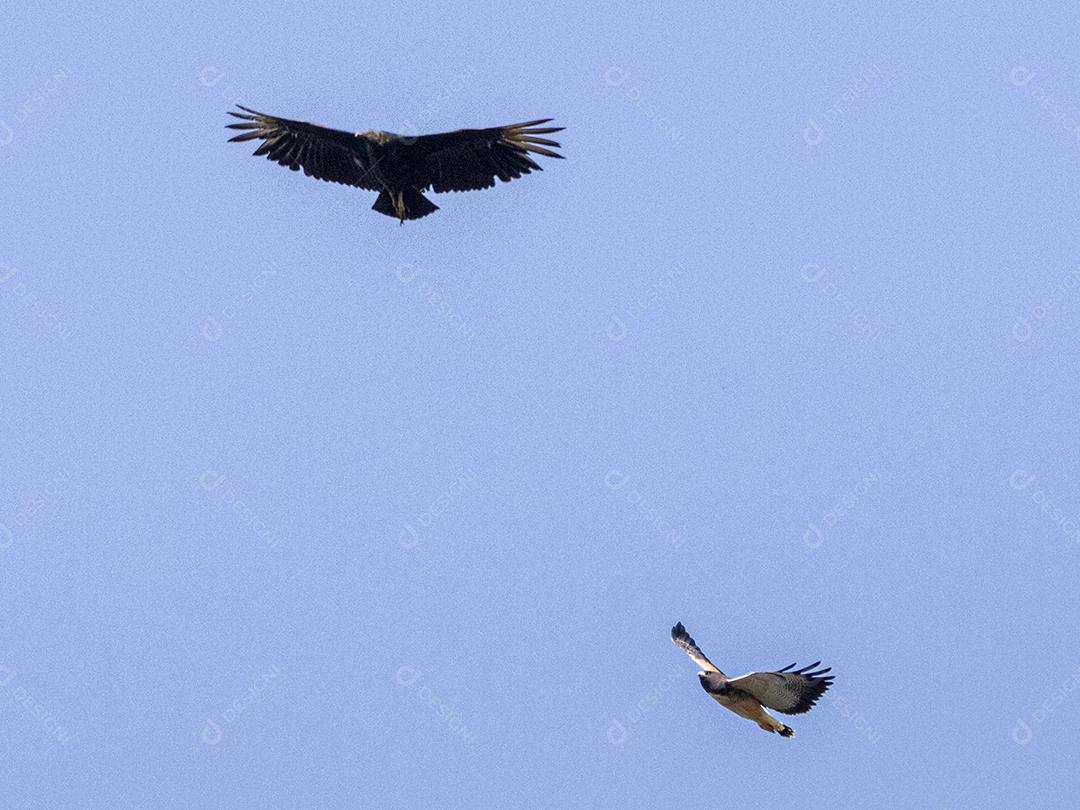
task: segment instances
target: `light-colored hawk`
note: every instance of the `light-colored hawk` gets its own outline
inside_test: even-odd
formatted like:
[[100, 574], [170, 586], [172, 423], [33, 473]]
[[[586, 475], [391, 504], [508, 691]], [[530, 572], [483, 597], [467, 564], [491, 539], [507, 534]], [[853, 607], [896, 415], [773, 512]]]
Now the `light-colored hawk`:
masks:
[[794, 671], [794, 664], [773, 672], [755, 672], [733, 679], [727, 677], [704, 655], [680, 622], [673, 627], [671, 634], [673, 642], [686, 652], [703, 669], [697, 673], [702, 686], [709, 695], [721, 705], [741, 716], [757, 723], [764, 730], [778, 733], [783, 737], [794, 737], [795, 731], [766, 712], [765, 707], [787, 714], [800, 714], [809, 711], [832, 683], [833, 676], [825, 675], [831, 668], [812, 671], [821, 661]]

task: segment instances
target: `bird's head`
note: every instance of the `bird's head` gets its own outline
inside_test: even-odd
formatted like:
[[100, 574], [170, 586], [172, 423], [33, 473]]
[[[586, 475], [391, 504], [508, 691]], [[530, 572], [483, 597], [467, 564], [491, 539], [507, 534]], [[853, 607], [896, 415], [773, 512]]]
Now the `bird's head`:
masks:
[[700, 683], [705, 690], [711, 693], [728, 694], [727, 680], [721, 675], [714, 671], [703, 671], [697, 672]]

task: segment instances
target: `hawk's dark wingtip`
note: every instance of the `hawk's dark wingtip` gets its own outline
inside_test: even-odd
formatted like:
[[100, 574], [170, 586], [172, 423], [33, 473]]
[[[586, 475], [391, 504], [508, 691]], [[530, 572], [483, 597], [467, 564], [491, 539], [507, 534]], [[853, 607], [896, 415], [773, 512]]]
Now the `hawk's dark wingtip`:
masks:
[[671, 636], [674, 641], [687, 634], [685, 628], [681, 622], [677, 622], [675, 626], [671, 629]]

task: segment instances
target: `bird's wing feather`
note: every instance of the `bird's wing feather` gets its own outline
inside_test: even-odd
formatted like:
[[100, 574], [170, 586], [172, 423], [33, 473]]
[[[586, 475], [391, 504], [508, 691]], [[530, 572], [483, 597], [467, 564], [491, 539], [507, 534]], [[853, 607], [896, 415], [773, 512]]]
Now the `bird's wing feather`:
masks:
[[418, 190], [429, 188], [436, 192], [477, 190], [494, 186], [496, 177], [505, 182], [542, 168], [528, 154], [533, 153], [555, 158], [564, 157], [553, 150], [560, 147], [560, 143], [540, 136], [560, 131], [562, 127], [542, 127], [552, 119], [542, 119], [513, 125], [483, 129], [464, 129], [451, 132], [426, 135], [411, 139], [411, 149], [417, 156], [419, 172], [415, 179]]
[[833, 680], [833, 676], [825, 675], [832, 668], [810, 671], [821, 663], [820, 661], [799, 670], [789, 671], [795, 664], [775, 672], [753, 672], [730, 681], [731, 688], [745, 691], [765, 706], [782, 713], [791, 714], [800, 714], [809, 711], [829, 687]]
[[723, 676], [722, 672], [704, 655], [693, 639], [687, 632], [680, 621], [672, 628], [671, 635], [673, 642], [682, 649], [704, 670], [718, 673]]
[[303, 169], [306, 174], [321, 180], [380, 191], [380, 186], [372, 172], [379, 148], [378, 144], [367, 136], [324, 127], [306, 122], [274, 117], [237, 105], [244, 113], [228, 112], [242, 121], [227, 126], [231, 129], [243, 130], [241, 134], [231, 138], [229, 142], [259, 139], [263, 142], [253, 154], [263, 156], [295, 171]]

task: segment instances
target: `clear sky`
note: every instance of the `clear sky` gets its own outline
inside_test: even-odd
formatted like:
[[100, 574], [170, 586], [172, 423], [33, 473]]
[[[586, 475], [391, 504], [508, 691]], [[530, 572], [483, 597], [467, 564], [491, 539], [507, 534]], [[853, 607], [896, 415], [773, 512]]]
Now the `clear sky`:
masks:
[[[906, 806], [957, 807], [1075, 806], [1080, 770], [1080, 507], [1077, 399], [1080, 394], [1080, 14], [1073, 3], [866, 7], [863, 3], [646, 6], [496, 3], [194, 3], [172, 7], [8, 3], [0, 14], [0, 378], [0, 583], [0, 806], [17, 808]], [[487, 192], [434, 196], [440, 212], [404, 226], [369, 210], [376, 195], [295, 175], [225, 140], [233, 100], [267, 112], [353, 130], [438, 131], [556, 117], [566, 160]], [[712, 703], [668, 633], [679, 620], [729, 675], [823, 659], [837, 683], [785, 741]]]

